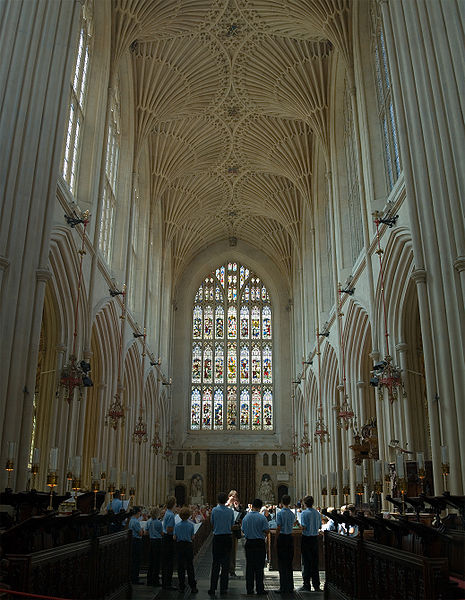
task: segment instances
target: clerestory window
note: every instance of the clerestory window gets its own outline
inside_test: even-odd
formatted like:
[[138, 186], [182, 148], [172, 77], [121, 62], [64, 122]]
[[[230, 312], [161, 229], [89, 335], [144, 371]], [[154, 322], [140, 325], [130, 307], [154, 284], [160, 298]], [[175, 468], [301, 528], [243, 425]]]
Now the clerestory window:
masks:
[[190, 430], [224, 430], [228, 431], [247, 430], [273, 430], [272, 325], [272, 307], [269, 292], [261, 279], [246, 266], [235, 262], [228, 262], [206, 276], [196, 293], [193, 306], [190, 408]]

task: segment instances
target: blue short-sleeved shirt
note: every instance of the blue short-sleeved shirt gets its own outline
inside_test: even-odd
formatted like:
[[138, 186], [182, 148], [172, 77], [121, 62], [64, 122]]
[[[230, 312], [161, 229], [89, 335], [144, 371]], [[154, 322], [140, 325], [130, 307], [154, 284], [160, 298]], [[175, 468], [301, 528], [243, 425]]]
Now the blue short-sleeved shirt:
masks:
[[234, 511], [224, 505], [219, 504], [212, 510], [211, 517], [211, 521], [213, 528], [213, 534], [218, 535], [231, 534], [231, 529], [234, 524]]
[[176, 524], [174, 529], [174, 533], [177, 542], [191, 542], [194, 534], [194, 527], [193, 523], [188, 520], [182, 521]]
[[152, 519], [152, 518], [148, 520], [147, 525], [147, 530], [151, 539], [161, 539], [162, 537], [163, 529], [162, 522], [158, 519]]
[[120, 512], [123, 507], [123, 503], [120, 498], [116, 498], [112, 500], [111, 504], [110, 506], [110, 502], [107, 507], [107, 510], [112, 510], [116, 515]]
[[276, 519], [277, 525], [280, 526], [280, 533], [285, 534], [292, 534], [293, 525], [296, 519], [295, 515], [290, 509], [285, 507], [278, 512]]
[[[173, 512], [171, 510], [167, 509], [164, 516], [163, 521], [163, 533], [166, 534], [168, 533], [167, 529], [171, 526], [174, 530], [175, 524], [175, 516]], [[173, 534], [173, 531], [171, 531], [171, 534]]]
[[317, 536], [321, 527], [321, 515], [316, 509], [308, 508], [302, 512], [301, 517], [301, 524], [303, 528], [302, 535], [307, 536]]
[[247, 540], [248, 539], [265, 539], [265, 532], [269, 531], [269, 525], [268, 521], [264, 515], [256, 511], [250, 511], [244, 518], [242, 522], [242, 530]]
[[132, 533], [133, 539], [141, 539], [142, 535], [142, 531], [141, 527], [140, 522], [134, 515], [130, 520], [129, 525], [129, 529]]

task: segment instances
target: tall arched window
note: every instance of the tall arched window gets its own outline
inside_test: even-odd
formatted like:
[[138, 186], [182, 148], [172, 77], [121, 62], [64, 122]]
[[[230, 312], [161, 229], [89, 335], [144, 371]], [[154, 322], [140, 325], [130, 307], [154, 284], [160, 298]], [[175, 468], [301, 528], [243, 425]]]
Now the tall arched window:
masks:
[[62, 164], [62, 176], [67, 183], [72, 194], [76, 195], [76, 183], [82, 137], [82, 130], [88, 86], [88, 77], [90, 57], [90, 47], [92, 24], [92, 18], [91, 3], [87, 3], [82, 9], [81, 20], [81, 25], [75, 64], [70, 87], [70, 99], [68, 121], [63, 149]]
[[397, 125], [392, 98], [389, 64], [385, 44], [383, 25], [378, 5], [373, 2], [372, 24], [373, 22], [373, 48], [374, 56], [375, 76], [379, 117], [382, 129], [386, 170], [388, 189], [390, 192], [396, 182], [401, 172], [401, 163], [397, 135]]
[[273, 430], [272, 327], [272, 310], [269, 292], [259, 277], [248, 268], [235, 262], [229, 262], [219, 267], [205, 278], [196, 293], [193, 306], [191, 390], [190, 394], [191, 416], [190, 426], [192, 430]]
[[117, 179], [119, 162], [120, 144], [120, 108], [119, 83], [117, 79], [114, 89], [110, 91], [110, 112], [108, 125], [106, 154], [105, 163], [105, 180], [102, 203], [102, 213], [100, 225], [99, 247], [108, 264], [111, 262], [111, 255], [114, 226], [114, 220], [116, 207]]

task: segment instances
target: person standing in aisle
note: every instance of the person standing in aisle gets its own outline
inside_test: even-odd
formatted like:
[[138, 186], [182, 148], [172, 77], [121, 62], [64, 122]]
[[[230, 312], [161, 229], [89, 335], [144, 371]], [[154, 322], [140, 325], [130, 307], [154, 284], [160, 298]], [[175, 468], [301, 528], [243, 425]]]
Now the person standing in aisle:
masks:
[[147, 532], [150, 537], [149, 560], [149, 564], [147, 576], [147, 585], [154, 586], [160, 586], [160, 579], [159, 581], [160, 571], [161, 545], [162, 544], [163, 528], [162, 523], [159, 519], [159, 508], [154, 508], [151, 512], [151, 517], [147, 522]]
[[301, 515], [302, 537], [301, 545], [303, 585], [298, 591], [311, 591], [310, 580], [311, 580], [315, 591], [320, 591], [319, 566], [319, 554], [318, 537], [322, 522], [320, 513], [313, 507], [314, 500], [312, 496], [306, 496], [303, 501], [306, 508]]
[[180, 511], [179, 515], [182, 520], [174, 526], [174, 539], [176, 544], [179, 587], [180, 592], [185, 592], [185, 575], [187, 571], [188, 583], [190, 587], [191, 594], [195, 594], [198, 592], [196, 582], [193, 561], [193, 545], [192, 541], [194, 536], [194, 526], [192, 522], [188, 520], [191, 515], [191, 510], [187, 507], [183, 507]]
[[276, 520], [277, 526], [276, 530], [277, 540], [277, 547], [278, 565], [280, 580], [280, 584], [279, 593], [292, 593], [294, 589], [293, 574], [293, 566], [294, 548], [292, 532], [294, 525], [296, 521], [296, 517], [293, 511], [288, 508], [291, 500], [290, 495], [283, 495], [281, 501], [284, 507], [277, 513]]
[[[241, 528], [240, 521], [242, 514], [242, 508], [239, 501], [238, 492], [235, 490], [231, 490], [228, 495], [226, 506], [239, 513], [235, 524], [233, 530], [232, 544], [232, 548], [230, 553], [230, 557], [229, 574], [232, 577], [236, 576], [235, 568], [236, 564], [236, 556], [237, 552], [238, 537], [240, 537], [240, 532]], [[239, 534], [237, 537], [234, 533], [234, 531]]]
[[174, 557], [175, 548], [174, 545], [173, 536], [175, 524], [175, 516], [172, 509], [173, 509], [176, 503], [176, 497], [170, 497], [167, 501], [165, 514], [163, 520], [162, 556], [162, 588], [166, 590], [172, 590], [177, 589], [172, 586], [172, 581]]
[[208, 594], [214, 597], [217, 586], [219, 575], [220, 577], [220, 594], [227, 593], [229, 578], [230, 557], [232, 548], [232, 529], [234, 525], [234, 514], [233, 510], [225, 506], [228, 496], [225, 492], [220, 492], [218, 496], [218, 504], [212, 511], [210, 518], [213, 530], [212, 553], [212, 562], [210, 586]]
[[242, 522], [242, 530], [246, 539], [245, 545], [246, 561], [246, 590], [248, 596], [253, 595], [255, 586], [257, 595], [262, 595], [266, 594], [264, 587], [264, 572], [266, 553], [265, 539], [269, 532], [269, 525], [265, 516], [259, 512], [263, 505], [261, 499], [255, 499], [252, 504], [252, 509], [244, 518]]
[[132, 553], [131, 576], [131, 584], [139, 584], [139, 576], [142, 545], [142, 537], [144, 533], [141, 527], [139, 519], [141, 514], [141, 510], [140, 507], [134, 507], [132, 515], [130, 519], [128, 528], [132, 534]]

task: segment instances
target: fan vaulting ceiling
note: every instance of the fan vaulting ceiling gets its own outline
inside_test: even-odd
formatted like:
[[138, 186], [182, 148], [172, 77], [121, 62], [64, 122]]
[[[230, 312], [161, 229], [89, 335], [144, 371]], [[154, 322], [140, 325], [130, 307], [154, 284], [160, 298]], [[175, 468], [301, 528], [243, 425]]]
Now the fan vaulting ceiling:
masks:
[[134, 71], [136, 158], [149, 149], [151, 201], [162, 203], [165, 247], [171, 247], [175, 274], [204, 247], [224, 239], [244, 239], [257, 246], [274, 260], [286, 277], [291, 278], [294, 257], [300, 253], [303, 209], [312, 203], [312, 157], [316, 144], [321, 144], [323, 155], [328, 156], [328, 100], [332, 55], [337, 51], [350, 65], [350, 0], [114, 0], [112, 48], [116, 61], [129, 47]]

